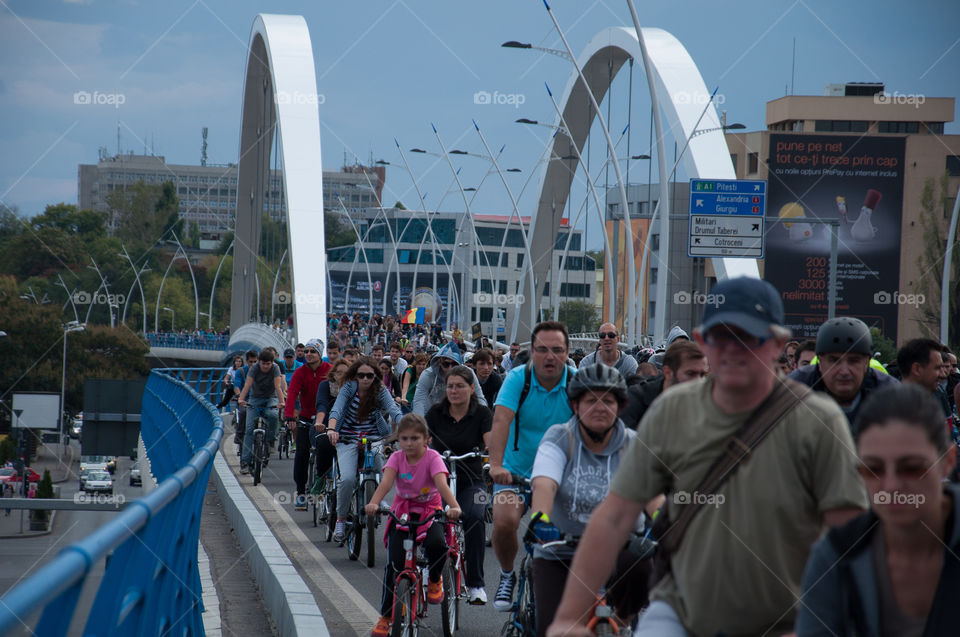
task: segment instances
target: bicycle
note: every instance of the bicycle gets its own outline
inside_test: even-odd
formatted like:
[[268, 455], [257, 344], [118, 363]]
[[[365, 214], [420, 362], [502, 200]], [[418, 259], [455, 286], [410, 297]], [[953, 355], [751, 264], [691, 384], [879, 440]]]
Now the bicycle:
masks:
[[262, 469], [268, 464], [270, 452], [266, 442], [266, 437], [265, 418], [264, 414], [266, 410], [275, 408], [276, 407], [263, 406], [261, 407], [253, 407], [257, 414], [254, 424], [253, 435], [254, 437], [250, 472], [253, 477], [253, 485], [256, 486], [261, 482], [262, 474]]
[[[446, 533], [448, 548], [448, 563], [451, 567], [452, 581], [444, 577], [445, 599], [452, 597], [454, 602], [450, 612], [444, 613], [444, 619], [443, 623], [445, 632], [450, 634], [459, 628], [460, 609], [459, 605], [466, 592], [465, 540], [463, 526], [459, 524], [447, 524]], [[469, 459], [483, 457], [477, 448], [471, 452], [457, 456], [452, 456], [448, 449], [441, 455], [450, 468], [449, 478], [450, 487], [453, 493], [457, 494], [457, 462]]]
[[280, 427], [277, 444], [278, 452], [278, 459], [283, 459], [284, 455], [289, 459], [291, 442], [291, 432], [284, 422]]
[[[423, 519], [408, 519], [407, 515], [397, 517], [390, 509], [382, 508], [377, 513], [391, 517], [397, 525], [408, 527], [402, 544], [405, 554], [404, 568], [395, 576], [391, 637], [416, 637], [419, 631], [421, 619], [427, 616], [426, 591], [426, 579], [423, 574], [424, 568], [428, 566], [426, 559], [421, 553], [417, 537], [419, 528], [438, 520], [445, 524], [449, 523], [443, 511], [438, 511]], [[450, 608], [450, 600], [447, 595], [447, 579], [453, 577], [448, 561], [442, 574], [444, 581], [444, 599], [440, 607], [445, 618], [449, 616]], [[444, 637], [450, 637], [449, 624], [444, 621]]]
[[[382, 442], [380, 438], [363, 437], [357, 443], [360, 449], [358, 464], [358, 480], [352, 496], [345, 526], [345, 536], [350, 560], [354, 561], [358, 559], [362, 548], [364, 529], [367, 536], [367, 546], [366, 565], [372, 568], [375, 564], [375, 539], [378, 517], [363, 514], [365, 504], [371, 501], [380, 481], [380, 473], [376, 466], [376, 456], [379, 451], [374, 449], [374, 443]], [[337, 511], [334, 509], [334, 519]]]
[[327, 436], [327, 431], [318, 434], [315, 443], [311, 448], [308, 472], [308, 484], [311, 484], [310, 498], [312, 507], [313, 525], [318, 526], [319, 522], [323, 522], [327, 527], [325, 538], [326, 543], [332, 541], [337, 517], [337, 484], [340, 475], [338, 459], [334, 450], [333, 464], [327, 472], [325, 476], [321, 477], [315, 474], [317, 448], [316, 443], [322, 437]]
[[[501, 637], [526, 637], [536, 634], [535, 613], [535, 602], [533, 594], [533, 544], [524, 536], [523, 543], [525, 554], [521, 561], [518, 574], [516, 599], [510, 609], [510, 616], [501, 629]], [[518, 493], [524, 498], [531, 493], [531, 483], [528, 478], [512, 474], [513, 484], [518, 487]]]

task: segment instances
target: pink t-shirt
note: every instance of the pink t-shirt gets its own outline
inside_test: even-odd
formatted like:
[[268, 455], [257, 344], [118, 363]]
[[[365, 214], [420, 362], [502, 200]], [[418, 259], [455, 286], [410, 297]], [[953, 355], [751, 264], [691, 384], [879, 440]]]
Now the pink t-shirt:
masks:
[[[405, 454], [401, 451], [393, 452], [384, 467], [393, 469], [397, 472], [395, 484], [396, 494], [391, 508], [398, 517], [415, 512], [421, 516], [442, 508], [442, 500], [433, 478], [439, 473], [448, 475], [448, 470], [440, 454], [435, 449], [427, 448], [425, 453], [417, 463], [412, 465], [407, 462]], [[429, 526], [421, 526], [417, 537], [424, 536]]]

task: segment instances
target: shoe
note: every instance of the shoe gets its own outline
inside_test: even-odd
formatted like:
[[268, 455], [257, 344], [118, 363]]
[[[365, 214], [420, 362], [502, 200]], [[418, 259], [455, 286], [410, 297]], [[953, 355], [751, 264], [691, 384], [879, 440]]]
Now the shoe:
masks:
[[306, 511], [308, 508], [306, 496], [303, 494], [297, 494], [295, 502], [295, 510], [300, 511]]
[[487, 597], [484, 588], [480, 587], [468, 588], [468, 603], [472, 605], [485, 605], [487, 602]]
[[270, 459], [270, 457], [268, 456], [262, 460], [262, 465], [264, 468], [267, 467]]
[[323, 488], [323, 479], [319, 477], [316, 477], [314, 483], [310, 489], [310, 493], [315, 496], [319, 496], [322, 492]]
[[387, 637], [390, 630], [390, 618], [381, 615], [371, 634], [371, 637]]
[[339, 543], [343, 543], [345, 539], [345, 520], [337, 520], [335, 526], [334, 533], [332, 539], [335, 542]]
[[247, 464], [241, 464], [240, 470], [240, 474], [242, 475], [246, 475], [250, 473], [250, 470]]
[[516, 577], [514, 573], [507, 575], [501, 572], [498, 586], [494, 601], [494, 608], [499, 611], [509, 611], [512, 606], [512, 601], [514, 589], [516, 582]]
[[440, 604], [443, 600], [444, 596], [442, 578], [438, 582], [428, 581], [427, 595], [426, 598], [429, 604]]

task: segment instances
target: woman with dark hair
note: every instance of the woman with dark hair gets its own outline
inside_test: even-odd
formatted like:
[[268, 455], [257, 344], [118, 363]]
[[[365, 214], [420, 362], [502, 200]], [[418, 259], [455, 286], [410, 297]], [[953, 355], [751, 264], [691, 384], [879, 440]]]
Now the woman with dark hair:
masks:
[[912, 384], [897, 384], [876, 391], [865, 401], [854, 427], [861, 472], [872, 504], [871, 510], [830, 532], [814, 546], [806, 568], [796, 627], [798, 636], [935, 637], [957, 634], [956, 603], [960, 596], [960, 486], [944, 482], [956, 464], [957, 448], [949, 439], [940, 403], [925, 388]]
[[[327, 437], [317, 435], [326, 431], [329, 421], [330, 412], [335, 402], [350, 365], [345, 361], [341, 359], [333, 363], [328, 373], [327, 378], [318, 385], [316, 400], [316, 422], [321, 424], [310, 431], [311, 442], [316, 448], [316, 477], [318, 482], [322, 481], [332, 465], [336, 451], [334, 446]], [[312, 490], [316, 485], [308, 485]]]
[[384, 357], [379, 361], [378, 366], [381, 378], [381, 383], [390, 393], [399, 404], [399, 399], [401, 395], [401, 384], [397, 376], [393, 370], [393, 364], [390, 357]]
[[404, 370], [403, 375], [401, 398], [400, 402], [402, 411], [406, 414], [410, 412], [418, 381], [420, 376], [429, 364], [430, 357], [424, 353], [421, 353], [416, 355], [411, 365]]
[[[456, 366], [450, 370], [446, 378], [446, 393], [441, 401], [428, 410], [426, 419], [432, 439], [431, 447], [441, 453], [449, 450], [453, 456], [486, 449], [492, 425], [492, 413], [487, 407], [480, 405], [474, 390], [474, 373], [466, 366]], [[483, 479], [482, 458], [475, 458], [457, 462], [457, 484], [456, 497], [462, 511], [465, 539], [466, 581], [469, 604], [485, 604], [487, 600], [484, 588], [484, 575], [485, 533], [484, 514], [486, 506], [486, 486]]]
[[[338, 515], [333, 540], [342, 543], [344, 538], [345, 522], [354, 488], [357, 482], [358, 440], [366, 436], [379, 438], [387, 437], [402, 415], [396, 402], [388, 390], [382, 385], [375, 360], [368, 356], [362, 356], [349, 368], [330, 414], [327, 427], [329, 442], [336, 446], [340, 472], [340, 480], [337, 493]], [[377, 450], [377, 469], [382, 468], [382, 456]]]

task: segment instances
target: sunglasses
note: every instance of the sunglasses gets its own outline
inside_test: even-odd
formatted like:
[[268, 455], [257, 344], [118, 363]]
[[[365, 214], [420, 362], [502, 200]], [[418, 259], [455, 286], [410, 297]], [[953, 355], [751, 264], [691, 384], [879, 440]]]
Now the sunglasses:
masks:
[[603, 338], [609, 338], [611, 339], [618, 338], [618, 334], [615, 332], [599, 332], [598, 336], [602, 339]]
[[305, 350], [306, 355], [307, 354], [320, 354], [318, 353], [320, 352], [315, 349], [309, 349]]
[[[924, 462], [914, 461], [904, 461], [906, 462], [896, 464], [892, 469], [897, 478], [904, 480], [919, 480], [926, 476], [933, 466]], [[887, 466], [882, 464], [866, 464], [860, 463], [857, 468], [861, 476], [865, 480], [879, 480], [884, 478], [887, 473]]]
[[766, 342], [772, 338], [772, 334], [764, 337], [757, 337], [747, 334], [736, 334], [727, 330], [712, 330], [703, 335], [704, 341], [707, 345], [722, 348], [730, 344], [734, 344], [743, 348], [750, 349], [755, 349], [763, 346]]
[[447, 369], [451, 368], [457, 365], [456, 364], [456, 363], [452, 361], [444, 361], [440, 363], [440, 364], [442, 368]]
[[376, 378], [374, 373], [359, 373], [359, 372], [356, 374], [356, 378], [363, 380]]

